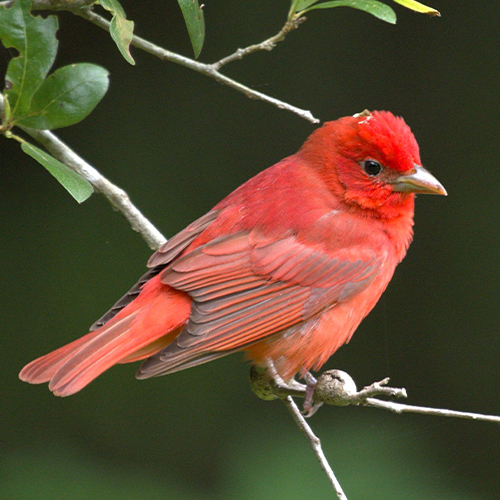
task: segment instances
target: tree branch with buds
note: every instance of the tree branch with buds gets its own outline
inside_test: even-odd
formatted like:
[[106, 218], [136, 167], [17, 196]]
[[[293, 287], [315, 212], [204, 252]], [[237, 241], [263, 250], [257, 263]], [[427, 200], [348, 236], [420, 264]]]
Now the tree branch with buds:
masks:
[[[350, 405], [371, 407], [388, 410], [397, 413], [413, 413], [436, 416], [467, 419], [490, 422], [500, 424], [500, 416], [487, 415], [475, 413], [408, 405], [380, 399], [377, 396], [393, 398], [407, 398], [407, 391], [403, 388], [388, 387], [389, 377], [374, 383], [358, 391], [355, 383], [351, 376], [342, 370], [329, 370], [324, 372], [318, 377], [313, 396], [316, 403], [312, 410], [305, 411], [306, 417], [310, 417], [324, 404], [341, 407]], [[288, 381], [283, 381], [271, 363], [268, 369], [252, 366], [250, 372], [250, 385], [252, 390], [259, 398], [267, 401], [281, 399], [292, 415], [297, 425], [307, 439], [321, 466], [333, 487], [339, 500], [348, 500], [340, 485], [322, 450], [321, 443], [305, 419], [303, 414], [294, 402], [292, 397], [307, 398], [307, 386], [294, 380]]]

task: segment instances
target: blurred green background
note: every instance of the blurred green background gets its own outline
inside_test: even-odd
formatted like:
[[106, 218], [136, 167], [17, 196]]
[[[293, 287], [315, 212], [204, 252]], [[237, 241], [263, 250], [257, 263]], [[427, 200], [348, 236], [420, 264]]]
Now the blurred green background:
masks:
[[[21, 384], [16, 375], [25, 363], [81, 335], [143, 273], [150, 250], [98, 194], [79, 207], [40, 165], [20, 152], [17, 143], [0, 138], [0, 217], [2, 277], [2, 317], [0, 444], [0, 499], [325, 499], [334, 495], [314, 456], [281, 403], [260, 401], [248, 390], [248, 368], [237, 355], [163, 378], [139, 382], [134, 379], [135, 365], [116, 366], [76, 396], [57, 399], [44, 387]], [[399, 23], [393, 27], [351, 8], [316, 12], [271, 53], [259, 53], [226, 67], [226, 73], [258, 90], [310, 110], [324, 121], [367, 109], [389, 109], [404, 116], [418, 138], [424, 163], [448, 189], [449, 197], [420, 197], [417, 204], [416, 236], [409, 253], [379, 304], [358, 330], [350, 344], [339, 351], [325, 367], [345, 369], [362, 386], [387, 376], [409, 391], [409, 403], [500, 415], [500, 338], [497, 301], [499, 288], [500, 84], [499, 34], [500, 8], [496, 2], [431, 1], [444, 17], [431, 19], [395, 6]], [[133, 50], [137, 67], [126, 64], [105, 32], [70, 14], [60, 14], [58, 67], [73, 62], [96, 62], [111, 70], [111, 89], [92, 115], [80, 124], [57, 133], [82, 156], [129, 193], [135, 203], [168, 237], [176, 233], [248, 178], [297, 150], [314, 126], [291, 114], [252, 100], [201, 75]], [[500, 498], [500, 426], [492, 424], [410, 415], [400, 416], [369, 408], [323, 408], [310, 422], [322, 440], [325, 451], [350, 500], [375, 499], [491, 500]], [[278, 32], [285, 18], [288, 0], [205, 1], [207, 36], [201, 60], [209, 63]], [[136, 32], [167, 48], [191, 56], [190, 42], [176, 1], [122, 1], [129, 18], [136, 22]], [[2, 75], [11, 55], [2, 47], [0, 57]]]

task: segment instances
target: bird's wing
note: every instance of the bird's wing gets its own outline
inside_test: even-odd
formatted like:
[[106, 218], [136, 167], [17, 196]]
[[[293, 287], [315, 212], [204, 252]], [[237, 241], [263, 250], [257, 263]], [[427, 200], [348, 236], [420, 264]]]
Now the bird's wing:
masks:
[[183, 230], [178, 233], [165, 243], [151, 256], [147, 264], [149, 268], [154, 268], [167, 265], [195, 240], [198, 236], [214, 222], [220, 214], [220, 210], [212, 210], [196, 220], [189, 225]]
[[219, 215], [219, 211], [212, 210], [192, 223], [161, 246], [151, 257], [148, 262], [149, 269], [127, 293], [116, 302], [110, 310], [109, 310], [90, 327], [91, 332], [101, 327], [114, 317], [138, 296], [144, 284], [156, 275], [196, 239]]
[[293, 235], [278, 239], [264, 236], [255, 230], [216, 239], [177, 259], [161, 272], [161, 281], [173, 288], [187, 292], [193, 299], [191, 314], [183, 330], [169, 346], [144, 362], [137, 376], [143, 378], [174, 372], [228, 354], [311, 318], [323, 310], [365, 289], [378, 273], [380, 260], [369, 250], [358, 247], [338, 249], [331, 255], [299, 241]]

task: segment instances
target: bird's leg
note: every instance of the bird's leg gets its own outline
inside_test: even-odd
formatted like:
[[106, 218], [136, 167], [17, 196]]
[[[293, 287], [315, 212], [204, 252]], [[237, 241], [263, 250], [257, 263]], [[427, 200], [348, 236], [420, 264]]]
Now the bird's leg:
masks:
[[266, 361], [267, 369], [274, 383], [275, 387], [278, 391], [288, 392], [288, 393], [296, 391], [302, 392], [304, 386], [293, 379], [289, 381], [285, 381], [280, 375], [277, 370], [273, 361], [271, 358], [267, 358]]
[[284, 389], [288, 387], [288, 386], [279, 374], [275, 366], [274, 362], [271, 358], [267, 358], [266, 361], [267, 371], [269, 372], [277, 387], [280, 388]]
[[298, 391], [300, 392], [299, 396], [305, 397], [303, 408], [303, 414], [307, 419], [316, 413], [316, 411], [324, 404], [321, 402], [313, 405], [313, 399], [317, 381], [315, 377], [309, 372], [305, 372], [302, 376], [306, 383], [304, 394], [304, 385], [299, 383], [294, 379], [285, 382], [279, 374], [274, 364], [273, 360], [267, 358], [266, 362], [268, 370], [273, 380], [276, 389], [285, 393], [292, 394]]
[[303, 406], [303, 413], [306, 418], [308, 418], [315, 414], [316, 412], [323, 404], [322, 402], [313, 405], [314, 392], [316, 388], [317, 380], [310, 372], [305, 372], [302, 377], [306, 382], [306, 387], [305, 400]]

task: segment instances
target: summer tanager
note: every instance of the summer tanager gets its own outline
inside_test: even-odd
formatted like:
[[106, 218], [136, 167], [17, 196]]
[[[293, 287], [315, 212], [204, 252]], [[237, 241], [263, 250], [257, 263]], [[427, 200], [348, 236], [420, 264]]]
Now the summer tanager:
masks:
[[58, 396], [67, 396], [79, 391], [111, 366], [148, 358], [136, 373], [139, 379], [167, 374], [204, 363], [243, 350], [252, 363], [262, 366], [272, 364], [284, 380], [320, 368], [337, 349], [348, 341], [359, 324], [374, 306], [390, 281], [396, 266], [403, 258], [412, 239], [415, 193], [446, 194], [445, 189], [421, 164], [417, 142], [403, 119], [382, 110], [328, 122], [311, 134], [299, 151], [250, 179], [204, 215], [172, 238], [153, 254], [148, 263], [149, 270], [114, 307], [92, 326], [90, 333], [28, 364], [20, 373], [20, 379], [30, 383], [49, 383], [49, 389]]

